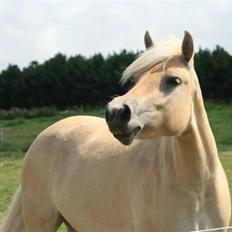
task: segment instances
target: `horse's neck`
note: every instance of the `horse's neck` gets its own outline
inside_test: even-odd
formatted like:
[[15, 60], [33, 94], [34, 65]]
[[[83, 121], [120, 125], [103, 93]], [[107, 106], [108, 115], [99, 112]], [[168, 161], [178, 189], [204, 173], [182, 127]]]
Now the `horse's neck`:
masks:
[[211, 129], [209, 123], [207, 115], [205, 110], [201, 92], [198, 80], [196, 80], [196, 91], [194, 95], [192, 120], [187, 131], [182, 134], [174, 139], [175, 140], [174, 144], [177, 158], [176, 160], [178, 168], [183, 173], [187, 174], [186, 176], [190, 178], [207, 178], [214, 172], [215, 168], [218, 163], [218, 154], [216, 145], [214, 137]]

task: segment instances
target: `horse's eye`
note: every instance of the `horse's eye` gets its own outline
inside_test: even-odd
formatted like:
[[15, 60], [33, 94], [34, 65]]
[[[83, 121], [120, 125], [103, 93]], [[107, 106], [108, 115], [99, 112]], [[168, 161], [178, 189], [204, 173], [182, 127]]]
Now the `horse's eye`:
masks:
[[181, 84], [182, 82], [182, 81], [179, 77], [173, 76], [171, 76], [167, 78], [166, 82], [169, 88], [170, 87], [176, 87], [176, 86]]

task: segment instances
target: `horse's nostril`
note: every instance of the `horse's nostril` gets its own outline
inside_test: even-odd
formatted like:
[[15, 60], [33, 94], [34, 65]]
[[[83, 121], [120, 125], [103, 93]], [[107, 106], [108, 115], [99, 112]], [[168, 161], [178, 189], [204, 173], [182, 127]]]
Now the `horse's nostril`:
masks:
[[105, 112], [105, 118], [108, 123], [113, 123], [111, 122], [118, 123], [126, 123], [130, 120], [131, 116], [131, 111], [128, 105], [124, 104], [122, 108], [117, 109], [109, 109], [109, 108], [107, 105]]
[[131, 111], [128, 105], [124, 104], [122, 109], [120, 109], [120, 113], [119, 116], [122, 121], [127, 122], [130, 120], [131, 116]]
[[140, 132], [142, 128], [139, 126], [136, 128], [136, 133]]

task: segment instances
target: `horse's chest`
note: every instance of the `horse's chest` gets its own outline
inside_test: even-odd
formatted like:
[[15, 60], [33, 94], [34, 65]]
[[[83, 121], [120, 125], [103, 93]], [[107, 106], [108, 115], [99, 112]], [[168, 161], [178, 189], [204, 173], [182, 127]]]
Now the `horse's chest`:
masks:
[[193, 205], [195, 204], [185, 204], [180, 201], [178, 202], [172, 202], [167, 200], [162, 204], [150, 204], [150, 209], [146, 208], [142, 213], [142, 211], [138, 214], [135, 220], [136, 224], [136, 231], [144, 231], [165, 232], [169, 231], [176, 232], [188, 232], [203, 229], [211, 228], [212, 223], [210, 217], [210, 215], [204, 207], [198, 211]]
[[[148, 190], [145, 189], [138, 191], [134, 198], [134, 213], [136, 225], [136, 231], [145, 231], [164, 232], [168, 231], [177, 232], [188, 232], [204, 228], [210, 228], [211, 224], [211, 218], [210, 214], [207, 210], [207, 205], [206, 207], [205, 202], [204, 195], [202, 198], [193, 196], [192, 192], [187, 191], [179, 189], [172, 189], [164, 188], [167, 189], [162, 191], [160, 187], [152, 191]], [[143, 194], [139, 194], [139, 192]]]

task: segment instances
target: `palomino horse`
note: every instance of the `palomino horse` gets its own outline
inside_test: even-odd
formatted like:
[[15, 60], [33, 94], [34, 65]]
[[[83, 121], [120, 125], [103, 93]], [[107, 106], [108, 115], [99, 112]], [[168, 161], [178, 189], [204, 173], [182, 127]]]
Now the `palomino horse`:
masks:
[[6, 221], [2, 228], [3, 232], [17, 232], [21, 231], [38, 232], [55, 232], [62, 222], [66, 223], [69, 231], [91, 232], [187, 232], [195, 230], [227, 226], [230, 219], [230, 198], [226, 176], [219, 160], [215, 141], [207, 117], [203, 102], [200, 88], [193, 64], [193, 39], [189, 33], [185, 32], [183, 41], [173, 40], [155, 44], [146, 32], [145, 39], [147, 50], [138, 57], [125, 71], [122, 78], [122, 83], [131, 80], [135, 82], [134, 87], [124, 95], [113, 99], [106, 107], [106, 122], [102, 118], [82, 116], [72, 117], [59, 121], [42, 132], [33, 143], [25, 157], [22, 174], [22, 184], [15, 196]]

